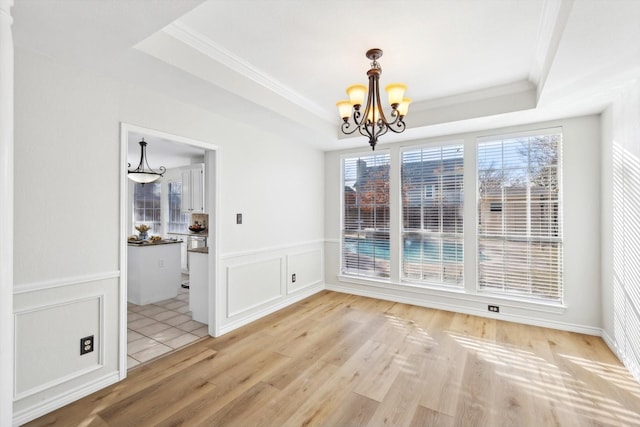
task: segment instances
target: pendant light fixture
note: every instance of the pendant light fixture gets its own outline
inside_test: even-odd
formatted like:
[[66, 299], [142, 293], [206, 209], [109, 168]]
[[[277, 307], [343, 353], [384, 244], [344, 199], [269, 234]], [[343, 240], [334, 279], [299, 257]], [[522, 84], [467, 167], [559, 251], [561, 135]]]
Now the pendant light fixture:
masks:
[[[374, 151], [379, 137], [383, 135], [389, 130], [395, 133], [402, 133], [406, 127], [404, 120], [412, 99], [403, 97], [407, 86], [401, 83], [390, 83], [386, 88], [389, 103], [392, 109], [391, 114], [391, 121], [387, 120], [380, 100], [379, 81], [382, 70], [380, 65], [377, 61], [383, 54], [382, 50], [376, 48], [366, 51], [366, 57], [372, 60], [371, 67], [367, 74], [369, 82], [369, 87], [358, 84], [349, 86], [346, 91], [350, 99], [340, 101], [336, 104], [343, 122], [341, 126], [342, 133], [349, 135], [357, 130], [360, 134], [369, 138], [369, 143]], [[349, 120], [350, 116], [356, 126], [351, 129], [352, 125]], [[361, 108], [367, 95], [364, 112]]]
[[[160, 172], [156, 172], [149, 166], [146, 155], [146, 151], [147, 141], [146, 143], [143, 138], [139, 143], [141, 152], [139, 164], [135, 170], [128, 170], [128, 178], [138, 183], [144, 184], [153, 182], [159, 179], [166, 172], [166, 168], [162, 166], [159, 167]], [[131, 167], [130, 162], [127, 167]]]

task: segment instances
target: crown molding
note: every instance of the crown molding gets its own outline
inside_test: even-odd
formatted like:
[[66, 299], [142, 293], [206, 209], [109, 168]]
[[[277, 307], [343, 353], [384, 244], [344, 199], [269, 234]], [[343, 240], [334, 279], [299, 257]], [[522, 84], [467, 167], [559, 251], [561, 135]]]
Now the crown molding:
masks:
[[410, 112], [415, 112], [457, 105], [485, 100], [493, 98], [528, 93], [535, 90], [535, 86], [530, 81], [524, 80], [518, 81], [502, 85], [485, 88], [473, 91], [415, 102], [410, 106]]
[[529, 74], [529, 79], [537, 88], [537, 97], [539, 99], [556, 54], [565, 29], [571, 11], [573, 6], [574, 0], [545, 0], [543, 4], [542, 14], [540, 20], [535, 51]]
[[317, 116], [329, 121], [334, 121], [335, 115], [322, 108], [290, 87], [284, 84], [218, 44], [209, 38], [178, 20], [166, 27], [161, 31], [209, 57], [213, 60], [222, 64], [246, 78], [266, 88], [275, 94], [312, 113]]

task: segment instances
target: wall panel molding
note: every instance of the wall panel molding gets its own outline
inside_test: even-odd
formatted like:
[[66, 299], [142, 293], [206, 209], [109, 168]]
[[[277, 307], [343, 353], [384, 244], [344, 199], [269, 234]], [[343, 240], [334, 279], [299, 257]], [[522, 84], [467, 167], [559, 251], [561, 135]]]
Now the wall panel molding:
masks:
[[[105, 312], [104, 307], [105, 294], [68, 299], [49, 304], [43, 304], [14, 311], [14, 334], [15, 338], [14, 345], [14, 399], [19, 400], [68, 382], [102, 368], [104, 363], [104, 344], [100, 341], [104, 335]], [[46, 317], [49, 311], [52, 319], [71, 313], [81, 307], [94, 311], [93, 302], [97, 303], [97, 331], [94, 344], [95, 355], [88, 354], [91, 358], [87, 358], [85, 363], [91, 363], [78, 369], [69, 369], [58, 376], [34, 386], [25, 386], [25, 389], [21, 390], [24, 380], [20, 378], [21, 374], [19, 367], [20, 362], [25, 358], [25, 354], [18, 354], [22, 348], [30, 345], [35, 348], [31, 351], [26, 351], [28, 355], [34, 357], [31, 352], [36, 351], [40, 343], [34, 343], [31, 337], [25, 344], [22, 335], [35, 336], [32, 330], [28, 328], [29, 317], [40, 318]], [[79, 345], [73, 345], [67, 350], [75, 355], [79, 350]], [[55, 370], [53, 366], [47, 369], [49, 373]], [[41, 340], [47, 340], [48, 336], [42, 336]], [[39, 322], [32, 326], [38, 328], [43, 326], [38, 326]], [[53, 316], [53, 312], [57, 312], [58, 316]], [[60, 368], [60, 364], [56, 364], [55, 368]], [[83, 336], [77, 336], [78, 340]]]
[[[287, 255], [287, 273], [286, 277], [287, 285], [287, 294], [294, 293], [311, 286], [323, 282], [324, 261], [323, 252], [323, 248], [316, 248], [309, 250], [293, 253]], [[291, 276], [296, 273], [296, 280], [294, 283]]]
[[326, 241], [323, 239], [316, 240], [308, 241], [293, 244], [279, 245], [278, 246], [266, 247], [248, 251], [224, 253], [220, 255], [219, 260], [225, 260], [235, 258], [239, 258], [284, 251], [287, 252], [293, 252], [297, 249], [299, 251], [301, 247], [308, 246], [317, 246], [321, 245]]
[[223, 325], [220, 330], [220, 335], [225, 334], [275, 312], [313, 295], [325, 289], [323, 283], [304, 289], [299, 292], [286, 297], [281, 298], [275, 301], [275, 303], [264, 307], [254, 312], [247, 312], [248, 314], [244, 316], [237, 316], [237, 318], [232, 319]]
[[277, 300], [282, 296], [282, 289], [284, 258], [278, 257], [250, 263], [237, 264], [227, 267], [227, 280], [226, 284], [227, 296], [227, 317], [231, 318], [240, 315]]
[[[219, 279], [221, 295], [217, 307], [221, 322], [218, 335], [223, 334], [260, 318], [320, 291], [324, 289], [324, 240], [309, 242], [302, 242], [296, 245], [285, 245], [252, 251], [230, 254], [220, 257]], [[296, 284], [292, 283], [291, 276], [295, 272], [297, 276]]]
[[120, 277], [120, 270], [110, 271], [71, 277], [53, 279], [45, 281], [22, 284], [16, 284], [14, 287], [14, 295], [36, 291], [85, 283]]
[[[29, 285], [28, 290], [25, 286], [14, 294], [14, 330], [13, 355], [15, 361], [13, 367], [14, 376], [13, 399], [14, 424], [21, 424], [74, 401], [119, 380], [118, 334], [119, 326], [118, 308], [119, 300], [119, 272], [108, 272], [68, 278], [68, 281], [56, 280]], [[90, 335], [94, 336], [94, 351], [80, 356], [80, 339]]]

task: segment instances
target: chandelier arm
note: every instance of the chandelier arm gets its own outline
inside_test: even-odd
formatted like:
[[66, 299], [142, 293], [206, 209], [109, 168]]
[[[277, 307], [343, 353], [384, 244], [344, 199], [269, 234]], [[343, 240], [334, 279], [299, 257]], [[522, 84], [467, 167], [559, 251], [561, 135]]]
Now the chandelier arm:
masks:
[[[373, 100], [372, 91], [372, 87], [375, 76], [369, 72], [369, 85], [367, 95], [367, 101], [363, 114], [362, 112], [362, 117], [360, 125], [365, 127], [365, 129], [369, 126], [369, 122], [370, 122], [369, 118], [371, 110], [371, 104]], [[370, 136], [368, 129], [367, 129], [367, 133], [359, 132], [364, 136]]]
[[136, 173], [144, 172], [144, 161], [145, 149], [146, 143], [144, 143], [140, 142], [141, 149], [140, 158], [138, 165], [133, 171], [129, 171], [129, 172]]
[[148, 162], [148, 158], [146, 155], [146, 146], [145, 148], [145, 157], [144, 161], [148, 170], [147, 173], [156, 174], [163, 176], [166, 171], [166, 169], [164, 166], [160, 166], [159, 168], [160, 172], [156, 172], [153, 168], [151, 168]]
[[344, 134], [349, 135], [353, 134], [354, 133], [358, 130], [360, 126], [359, 126], [357, 122], [355, 127], [354, 125], [354, 128], [350, 130], [348, 129], [351, 127], [351, 123], [348, 121], [344, 121], [341, 126], [341, 130]]
[[406, 129], [406, 125], [404, 121], [400, 119], [395, 121], [390, 125], [389, 124], [388, 129], [395, 133], [402, 133]]
[[[379, 74], [374, 82], [374, 104], [377, 108], [379, 116], [378, 117], [378, 122], [382, 121], [386, 126], [388, 124], [380, 98], [379, 83]], [[376, 111], [376, 109], [373, 110]]]
[[395, 133], [402, 133], [406, 129], [406, 125], [403, 119], [404, 117], [399, 115], [398, 111], [394, 109], [391, 114], [394, 118], [393, 122], [389, 123], [387, 123], [388, 127], [388, 129]]
[[[158, 171], [156, 171], [149, 166], [146, 154], [146, 149], [147, 143], [143, 140], [139, 142], [141, 149], [140, 160], [138, 166], [133, 170], [127, 169], [128, 174], [153, 175], [157, 175], [161, 177], [166, 173], [166, 169], [164, 166], [160, 166]], [[128, 168], [131, 168], [131, 163], [128, 163]]]

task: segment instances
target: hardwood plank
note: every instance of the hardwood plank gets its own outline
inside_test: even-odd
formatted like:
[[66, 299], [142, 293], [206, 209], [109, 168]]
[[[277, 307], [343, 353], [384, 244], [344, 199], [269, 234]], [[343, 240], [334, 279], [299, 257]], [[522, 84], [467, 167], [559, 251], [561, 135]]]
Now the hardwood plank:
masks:
[[217, 339], [209, 338], [131, 370], [127, 379], [26, 424], [30, 426], [243, 426], [349, 426], [353, 425], [438, 426], [552, 426], [640, 426], [640, 387], [600, 338], [332, 292], [324, 291]]
[[396, 377], [393, 383], [383, 398], [375, 413], [370, 420], [370, 425], [374, 426], [387, 425], [408, 425], [411, 421], [416, 408], [420, 399], [420, 391], [425, 387], [430, 386], [423, 381], [425, 366], [428, 362], [424, 358], [414, 355], [407, 359], [405, 365]]
[[348, 427], [365, 426], [370, 425], [371, 418], [380, 404], [376, 401], [352, 392], [347, 395], [345, 399], [327, 418], [322, 424], [328, 426], [339, 426]]
[[[165, 419], [202, 395], [212, 391], [216, 386], [200, 378], [197, 363], [193, 369], [179, 372], [172, 376], [156, 382], [125, 399], [121, 400], [116, 404], [99, 413], [102, 418], [111, 425], [124, 426], [154, 425]], [[148, 400], [149, 395], [154, 397]]]
[[454, 426], [454, 417], [440, 413], [431, 409], [418, 405], [408, 426], [411, 427], [429, 427], [433, 426], [444, 427]]
[[313, 401], [313, 396], [325, 383], [333, 383], [337, 376], [338, 369], [336, 366], [319, 361], [311, 365], [283, 389], [278, 398], [264, 407], [260, 418], [256, 419], [257, 425], [280, 425], [291, 424], [295, 414], [300, 412], [300, 409], [305, 402]]
[[219, 411], [225, 411], [225, 407], [233, 402], [253, 387], [280, 366], [287, 363], [289, 358], [273, 352], [266, 352], [262, 354], [258, 354], [236, 365], [228, 371], [222, 372], [209, 379], [216, 387], [189, 404], [182, 405], [182, 408], [154, 425], [161, 426], [189, 426], [205, 423], [207, 419], [214, 418]]
[[346, 372], [352, 377], [357, 377], [355, 384], [354, 391], [364, 396], [380, 402], [382, 401], [401, 370], [401, 366], [404, 362], [403, 355], [399, 354], [392, 348], [381, 342], [368, 340], [354, 356], [344, 367]]
[[205, 427], [216, 426], [239, 426], [243, 427], [254, 426], [260, 426], [259, 421], [250, 421], [255, 417], [260, 414], [262, 407], [277, 398], [279, 390], [262, 381], [257, 383], [241, 394], [235, 399], [198, 424], [197, 425]]

